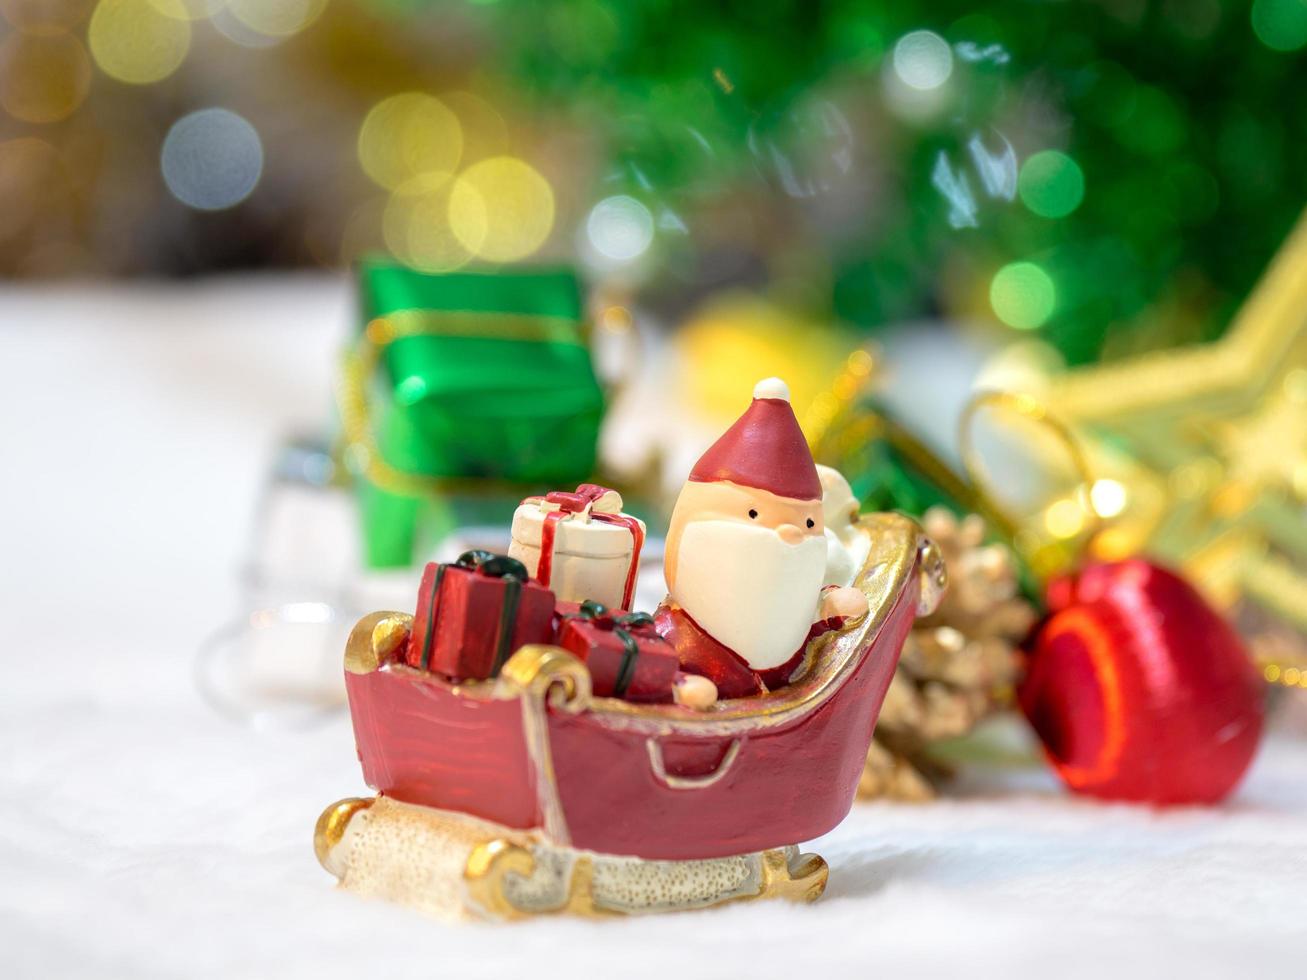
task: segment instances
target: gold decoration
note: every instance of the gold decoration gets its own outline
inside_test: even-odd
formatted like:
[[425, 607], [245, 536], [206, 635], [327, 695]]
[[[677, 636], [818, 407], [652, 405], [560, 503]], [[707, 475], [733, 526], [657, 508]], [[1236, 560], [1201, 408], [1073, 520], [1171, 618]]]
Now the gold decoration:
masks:
[[1307, 218], [1304, 214], [1225, 335], [1218, 341], [1073, 371], [1052, 379], [1043, 397], [1051, 412], [1089, 435], [1088, 448], [1094, 472], [1117, 483], [1123, 495], [1117, 516], [1089, 544], [1090, 553], [1105, 560], [1143, 552], [1177, 565], [1227, 613], [1245, 598], [1307, 633], [1307, 577], [1302, 570], [1307, 564], [1307, 245]]
[[[547, 908], [525, 909], [514, 903], [506, 892], [506, 877], [513, 874], [528, 879], [535, 874], [537, 865], [531, 851], [506, 839], [499, 838], [477, 845], [471, 852], [463, 872], [468, 899], [490, 918], [511, 921], [536, 915], [567, 914], [591, 919], [622, 914], [621, 910], [602, 905], [595, 895], [595, 863], [601, 856], [578, 851], [572, 862], [564, 896], [559, 904]], [[757, 862], [757, 891], [732, 896], [710, 904], [776, 899], [799, 903], [813, 903], [823, 894], [828, 882], [829, 870], [827, 863], [819, 855], [799, 852], [793, 848], [777, 848], [753, 856]], [[704, 864], [709, 862], [650, 861], [644, 863], [669, 875], [677, 875], [679, 865]], [[629, 864], [639, 859], [619, 859]]]
[[877, 723], [876, 733], [858, 789], [861, 796], [924, 801], [934, 796], [933, 782], [947, 773], [947, 768], [931, 756], [932, 743], [966, 734], [983, 718], [1010, 700], [1017, 670], [1017, 646], [1035, 620], [1034, 608], [1019, 595], [1012, 554], [1002, 545], [984, 545], [985, 523], [975, 514], [960, 521], [941, 507], [925, 514], [925, 528], [946, 570], [949, 586], [935, 609], [916, 622], [908, 638]]
[[[1059, 499], [1047, 510], [1043, 527], [1021, 529], [1007, 537], [1020, 551], [1034, 573], [1042, 579], [1075, 561], [1082, 551], [1082, 541], [1104, 529], [1102, 517], [1090, 502], [1090, 489], [1096, 482], [1081, 440], [1063, 421], [1050, 413], [1045, 405], [1030, 395], [1001, 391], [980, 391], [968, 401], [958, 421], [959, 451], [963, 465], [976, 495], [987, 502], [986, 514], [1004, 511], [1000, 495], [995, 493], [993, 480], [975, 445], [975, 421], [984, 410], [1007, 412], [1037, 424], [1065, 454], [1079, 482], [1073, 498]], [[1015, 524], [1007, 517], [1007, 524], [1015, 529]], [[1048, 514], [1058, 519], [1049, 521]]]
[[942, 551], [936, 541], [927, 537], [919, 545], [919, 591], [916, 612], [919, 617], [929, 616], [937, 611], [947, 591], [948, 581], [947, 565]]
[[406, 615], [394, 615], [381, 620], [373, 630], [371, 638], [372, 649], [379, 663], [391, 659], [394, 653], [410, 636], [412, 625], [412, 618]]
[[549, 705], [572, 714], [585, 710], [591, 702], [591, 677], [585, 665], [571, 653], [561, 648], [544, 645], [526, 645], [513, 654], [503, 669], [500, 687], [506, 697], [520, 699], [524, 736], [534, 772], [538, 800], [543, 819], [543, 828], [548, 839], [558, 844], [568, 845], [571, 840], [553, 766], [547, 711]]
[[497, 838], [477, 845], [469, 855], [463, 874], [468, 897], [472, 903], [490, 917], [506, 920], [525, 918], [530, 914], [514, 905], [504, 893], [504, 876], [511, 873], [529, 878], [534, 874], [536, 866], [534, 858], [529, 850], [503, 838]]
[[824, 893], [828, 880], [829, 870], [825, 860], [815, 854], [796, 854], [792, 862], [785, 850], [774, 849], [762, 853], [762, 880], [759, 894], [753, 898], [765, 899], [774, 898], [795, 902], [812, 903]]
[[528, 694], [542, 701], [548, 696], [551, 705], [574, 714], [586, 709], [591, 701], [591, 679], [587, 668], [576, 656], [560, 647], [534, 644], [521, 647], [507, 661], [501, 675], [501, 686], [504, 698], [516, 698]]
[[356, 814], [372, 806], [376, 798], [347, 798], [336, 802], [325, 809], [316, 822], [314, 833], [314, 852], [321, 866], [330, 872], [339, 876], [338, 865], [332, 855], [332, 851], [341, 841], [350, 822]]
[[411, 630], [413, 617], [405, 613], [382, 611], [366, 615], [355, 625], [347, 641], [344, 659], [345, 670], [350, 673], [365, 674], [378, 669], [395, 649], [408, 635]]
[[503, 839], [496, 839], [477, 846], [469, 857], [464, 875], [469, 898], [491, 917], [507, 920], [521, 919], [533, 914], [568, 914], [588, 918], [611, 916], [618, 913], [596, 904], [594, 893], [594, 867], [592, 858], [587, 854], [580, 854], [573, 861], [563, 901], [557, 907], [537, 912], [530, 912], [517, 907], [504, 892], [504, 876], [514, 873], [528, 879], [534, 874], [536, 863], [530, 851]]

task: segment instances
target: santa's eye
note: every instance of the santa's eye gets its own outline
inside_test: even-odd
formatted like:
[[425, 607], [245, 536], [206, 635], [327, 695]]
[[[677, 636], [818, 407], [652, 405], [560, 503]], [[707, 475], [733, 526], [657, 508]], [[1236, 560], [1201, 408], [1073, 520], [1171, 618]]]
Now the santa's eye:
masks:
[[757, 519], [758, 515], [758, 511], [755, 509], [749, 509], [748, 516], [752, 519]]
[[809, 518], [806, 522], [806, 526], [810, 529], [814, 527], [815, 523], [813, 519]]

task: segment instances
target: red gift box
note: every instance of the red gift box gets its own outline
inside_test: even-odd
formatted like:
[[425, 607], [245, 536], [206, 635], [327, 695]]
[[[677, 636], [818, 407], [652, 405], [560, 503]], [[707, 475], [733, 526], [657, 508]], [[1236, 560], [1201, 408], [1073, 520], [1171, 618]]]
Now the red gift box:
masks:
[[619, 611], [610, 611], [598, 603], [558, 603], [558, 644], [571, 652], [585, 663], [591, 675], [593, 693], [598, 696], [623, 698], [633, 702], [670, 702], [673, 698], [673, 688], [680, 665], [676, 651], [655, 630], [652, 617], [643, 613], [630, 614]]
[[428, 563], [422, 577], [413, 628], [405, 659], [410, 666], [441, 673], [454, 679], [495, 677], [507, 658], [523, 644], [552, 642], [555, 594], [529, 577], [521, 563], [511, 558], [478, 551], [465, 553], [453, 564]]

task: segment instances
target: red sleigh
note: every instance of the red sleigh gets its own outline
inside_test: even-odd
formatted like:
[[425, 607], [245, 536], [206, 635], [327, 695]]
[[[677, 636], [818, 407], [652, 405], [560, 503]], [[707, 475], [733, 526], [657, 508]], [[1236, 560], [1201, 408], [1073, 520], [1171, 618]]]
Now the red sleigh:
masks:
[[944, 583], [940, 556], [909, 519], [885, 514], [865, 516], [857, 526], [869, 541], [869, 555], [855, 583], [867, 593], [871, 610], [865, 619], [813, 641], [801, 679], [765, 696], [720, 702], [712, 711], [698, 711], [674, 705], [639, 705], [591, 695], [588, 673], [581, 662], [556, 646], [527, 646], [514, 653], [497, 680], [455, 684], [402, 664], [377, 637], [407, 627], [411, 618], [399, 613], [372, 613], [356, 625], [346, 651], [346, 681], [356, 740], [365, 780], [385, 798], [478, 817], [509, 828], [534, 832], [553, 845], [606, 854], [665, 860], [716, 858], [782, 847], [826, 833], [843, 819], [852, 803], [876, 719], [913, 617], [932, 608]]

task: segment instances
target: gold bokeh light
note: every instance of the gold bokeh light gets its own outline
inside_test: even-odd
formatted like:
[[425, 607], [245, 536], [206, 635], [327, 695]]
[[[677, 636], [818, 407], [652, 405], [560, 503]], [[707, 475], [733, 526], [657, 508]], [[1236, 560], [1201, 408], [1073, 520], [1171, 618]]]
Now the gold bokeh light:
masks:
[[412, 178], [397, 188], [388, 201], [383, 221], [383, 233], [387, 248], [399, 259], [412, 267], [429, 272], [447, 272], [466, 264], [472, 257], [472, 252], [453, 235], [448, 218], [449, 201], [453, 174], [437, 172]]
[[180, 0], [101, 0], [92, 15], [87, 34], [92, 56], [99, 68], [112, 78], [130, 84], [150, 84], [167, 78], [182, 64], [189, 50], [191, 38], [191, 26], [187, 18], [187, 9]]
[[205, 20], [215, 15], [227, 4], [228, 0], [148, 0], [163, 15], [175, 19], [179, 18], [187, 20]]
[[0, 103], [11, 116], [29, 123], [52, 123], [67, 118], [80, 106], [87, 96], [91, 79], [90, 61], [81, 42], [71, 35], [32, 35], [13, 33], [0, 44]]
[[408, 92], [386, 98], [372, 108], [363, 121], [358, 138], [358, 157], [363, 170], [379, 186], [392, 191], [412, 178], [431, 173], [453, 173], [462, 157], [463, 143], [462, 129], [458, 117], [439, 99], [423, 93]]
[[525, 161], [513, 157], [501, 156], [484, 160], [468, 168], [456, 179], [451, 189], [448, 212], [450, 229], [457, 240], [477, 257], [493, 262], [512, 262], [528, 257], [543, 245], [552, 230], [555, 210], [553, 190], [547, 180]]

